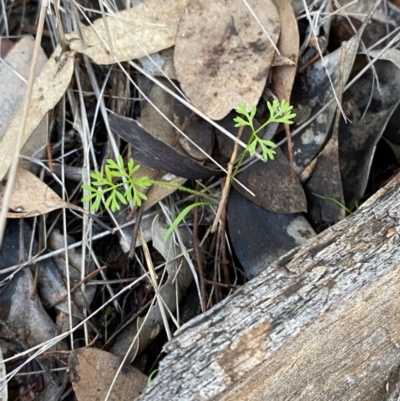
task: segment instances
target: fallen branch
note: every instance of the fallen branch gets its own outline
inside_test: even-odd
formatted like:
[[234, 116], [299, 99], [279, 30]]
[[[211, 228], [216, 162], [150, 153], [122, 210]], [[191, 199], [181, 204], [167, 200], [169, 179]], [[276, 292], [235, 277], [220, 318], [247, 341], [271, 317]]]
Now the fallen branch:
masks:
[[300, 248], [294, 250], [266, 268], [264, 272], [237, 291], [234, 295], [182, 327], [178, 334], [165, 348], [168, 354], [161, 363], [158, 375], [138, 400], [143, 401], [174, 400], [184, 401], [217, 400], [243, 401], [258, 400], [388, 400], [396, 399], [400, 393], [399, 377], [400, 357], [400, 304], [398, 300], [400, 291], [400, 177], [399, 175], [369, 200], [355, 213], [326, 231]]

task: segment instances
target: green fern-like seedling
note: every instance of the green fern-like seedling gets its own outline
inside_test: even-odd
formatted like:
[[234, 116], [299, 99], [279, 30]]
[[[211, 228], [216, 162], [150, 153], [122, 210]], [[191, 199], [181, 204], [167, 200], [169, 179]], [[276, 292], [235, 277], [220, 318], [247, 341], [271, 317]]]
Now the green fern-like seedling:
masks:
[[[82, 198], [82, 202], [93, 201], [90, 210], [96, 213], [100, 208], [101, 202], [104, 198], [104, 204], [106, 208], [110, 208], [112, 212], [119, 210], [122, 204], [125, 205], [132, 201], [133, 206], [141, 206], [142, 202], [148, 198], [143, 191], [151, 185], [157, 185], [175, 189], [203, 197], [214, 198], [204, 193], [196, 191], [192, 189], [163, 181], [152, 180], [145, 176], [137, 178], [133, 178], [133, 174], [139, 170], [141, 166], [130, 159], [126, 167], [125, 165], [122, 156], [118, 155], [117, 162], [111, 159], [107, 160], [104, 170], [104, 174], [97, 170], [91, 173], [92, 180], [91, 185], [82, 184], [82, 188], [90, 192], [90, 193]], [[179, 221], [176, 225], [182, 220], [191, 209], [186, 208], [178, 217]], [[125, 185], [125, 192], [121, 191]]]
[[[94, 212], [98, 211], [103, 197], [105, 198], [104, 204], [106, 208], [110, 208], [113, 213], [120, 209], [120, 204], [126, 204], [131, 201], [136, 206], [140, 206], [147, 197], [142, 191], [152, 185], [152, 181], [147, 177], [133, 178], [132, 175], [139, 170], [140, 165], [134, 163], [132, 159], [128, 162], [127, 168], [125, 168], [122, 156], [118, 155], [117, 163], [111, 159], [107, 160], [104, 170], [104, 175], [98, 170], [91, 173], [92, 180], [91, 185], [82, 184], [82, 188], [90, 192], [90, 194], [82, 198], [83, 202], [93, 200], [90, 210]], [[126, 184], [127, 188], [122, 194], [120, 189]]]
[[[92, 180], [91, 185], [82, 184], [82, 188], [90, 192], [90, 193], [82, 198], [82, 202], [93, 201], [90, 210], [96, 213], [100, 208], [101, 202], [104, 198], [104, 204], [106, 208], [110, 208], [112, 212], [119, 210], [121, 204], [125, 205], [132, 200], [133, 206], [140, 206], [147, 197], [142, 191], [152, 185], [157, 185], [176, 189], [187, 192], [191, 194], [214, 199], [213, 197], [201, 192], [196, 191], [189, 188], [161, 181], [152, 180], [146, 177], [133, 178], [133, 174], [139, 170], [141, 166], [130, 159], [126, 167], [125, 165], [122, 156], [118, 155], [117, 162], [111, 159], [107, 160], [104, 170], [104, 175], [97, 170], [91, 173]], [[206, 206], [212, 204], [208, 202], [199, 202], [188, 206], [180, 212], [167, 231], [164, 237], [165, 242], [172, 233], [192, 209], [198, 206]], [[124, 192], [120, 192], [123, 186], [126, 188]]]
[[256, 106], [253, 106], [249, 112], [246, 103], [240, 103], [235, 111], [243, 116], [234, 117], [235, 127], [240, 127], [249, 126], [252, 132], [252, 133], [245, 149], [236, 167], [234, 175], [235, 175], [243, 160], [245, 153], [249, 152], [250, 156], [254, 156], [256, 150], [260, 145], [264, 161], [273, 160], [276, 153], [273, 149], [277, 146], [272, 141], [260, 138], [258, 133], [271, 123], [277, 123], [292, 124], [292, 121], [296, 114], [291, 112], [294, 107], [284, 100], [280, 102], [275, 98], [272, 103], [268, 102], [266, 103], [270, 113], [269, 119], [257, 129], [255, 129], [253, 121], [256, 113]]

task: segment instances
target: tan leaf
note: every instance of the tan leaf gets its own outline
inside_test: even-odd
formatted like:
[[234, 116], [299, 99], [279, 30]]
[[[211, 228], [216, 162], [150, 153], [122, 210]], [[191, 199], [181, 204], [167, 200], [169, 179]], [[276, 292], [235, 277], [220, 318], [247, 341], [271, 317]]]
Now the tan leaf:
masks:
[[[115, 58], [120, 62], [136, 59], [172, 46], [174, 45], [180, 18], [184, 9], [190, 0], [150, 0], [134, 7], [106, 18], [106, 25], [102, 18], [95, 21], [93, 25], [82, 29], [84, 38], [81, 40], [79, 30], [66, 35], [71, 50], [85, 54], [98, 64], [112, 64], [116, 62]], [[111, 39], [112, 49], [115, 59], [108, 49], [109, 45], [109, 39]]]
[[[2, 95], [0, 98], [0, 141], [1, 141], [8, 127], [10, 122], [24, 100], [27, 87], [26, 81], [29, 76], [30, 65], [33, 56], [35, 41], [32, 37], [27, 36], [20, 39], [10, 50], [5, 58], [5, 63], [0, 65], [0, 92]], [[45, 148], [47, 138], [48, 126], [48, 119], [46, 115], [39, 125], [33, 132], [22, 149], [21, 154], [29, 157], [34, 156], [39, 159], [44, 157], [46, 149]], [[48, 60], [43, 50], [40, 48], [36, 72], [37, 77], [45, 66]], [[30, 168], [33, 164], [27, 160], [21, 160], [20, 165], [26, 168]], [[22, 76], [25, 80], [21, 79]]]
[[[55, 106], [67, 88], [71, 79], [74, 65], [73, 52], [63, 53], [61, 47], [58, 46], [44, 68], [41, 74], [35, 81], [29, 108], [28, 116], [22, 143], [25, 144], [35, 128], [39, 125], [46, 113]], [[23, 103], [9, 125], [0, 144], [0, 153], [2, 156], [0, 163], [0, 180], [3, 179], [10, 166], [14, 150], [14, 142], [17, 137], [22, 116], [23, 110]]]
[[[80, 348], [71, 352], [69, 359], [69, 365], [71, 380], [75, 395], [78, 401], [104, 401], [121, 362], [121, 358], [107, 352], [93, 348]], [[134, 367], [130, 365], [125, 365], [119, 374], [110, 395], [109, 400], [134, 401], [143, 391], [147, 383], [147, 377]]]
[[282, 30], [278, 43], [278, 48], [282, 56], [287, 58], [292, 61], [292, 65], [280, 66], [272, 69], [272, 80], [273, 88], [277, 96], [280, 100], [284, 99], [289, 102], [296, 73], [297, 64], [299, 55], [299, 35], [298, 26], [290, 0], [272, 0], [274, 3], [279, 13], [281, 21], [285, 21], [285, 29]]
[[[27, 170], [22, 168], [18, 168], [11, 200], [9, 206], [10, 209], [14, 211], [7, 214], [7, 217], [12, 218], [31, 217], [44, 214], [60, 208], [70, 208], [87, 214], [87, 211], [75, 205], [69, 203], [61, 199], [55, 192], [36, 176]], [[0, 184], [0, 207], [1, 207], [6, 185], [6, 179]]]
[[[31, 61], [32, 61], [34, 46], [35, 42], [32, 37], [23, 37], [19, 42], [15, 44], [4, 59], [5, 63], [0, 63], [0, 93], [2, 94], [0, 100], [0, 140], [2, 139], [10, 122], [13, 115], [17, 112], [18, 108], [23, 101], [27, 86], [26, 82], [21, 77], [28, 79]], [[36, 77], [41, 72], [47, 62], [47, 58], [43, 50], [40, 49], [37, 66]], [[18, 76], [15, 72], [19, 74]]]
[[271, 40], [275, 44], [278, 39], [280, 31], [280, 24], [279, 15], [274, 4], [271, 0], [255, 0], [247, 1], [253, 11], [258, 17], [263, 27], [268, 33], [269, 39], [242, 0], [192, 0], [181, 20], [175, 47], [175, 55], [174, 59], [176, 74], [186, 94], [194, 105], [209, 117], [216, 120], [222, 119], [240, 103], [244, 102], [250, 106], [257, 104], [263, 91], [275, 51]]

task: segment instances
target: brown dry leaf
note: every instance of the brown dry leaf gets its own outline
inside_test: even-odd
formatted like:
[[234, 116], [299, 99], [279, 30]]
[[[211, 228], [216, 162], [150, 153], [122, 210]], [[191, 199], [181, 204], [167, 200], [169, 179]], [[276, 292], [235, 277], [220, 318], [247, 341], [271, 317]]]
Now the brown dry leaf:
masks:
[[[29, 171], [19, 167], [17, 171], [12, 197], [10, 201], [9, 208], [14, 211], [7, 214], [7, 218], [12, 218], [31, 217], [44, 214], [60, 208], [70, 208], [87, 214], [87, 211], [75, 205], [69, 203], [61, 199], [55, 192], [36, 176]], [[0, 207], [1, 207], [6, 185], [6, 179], [0, 184]]]
[[298, 26], [290, 0], [272, 0], [274, 3], [279, 13], [281, 21], [284, 21], [285, 27], [282, 31], [277, 45], [281, 55], [289, 59], [293, 62], [292, 66], [280, 66], [272, 69], [272, 84], [278, 98], [280, 99], [284, 99], [289, 102], [296, 73], [297, 64], [299, 55], [299, 35]]
[[258, 161], [245, 169], [237, 177], [239, 182], [255, 194], [255, 196], [251, 195], [241, 186], [234, 182], [233, 185], [241, 194], [257, 205], [270, 212], [278, 214], [293, 214], [307, 211], [307, 203], [305, 194], [302, 186], [297, 178], [293, 179], [290, 173], [290, 164], [282, 151], [278, 146], [275, 156], [274, 161], [266, 163], [262, 161]]
[[[121, 363], [121, 358], [105, 351], [93, 348], [81, 348], [71, 352], [69, 359], [69, 365], [71, 381], [76, 397], [79, 401], [103, 401], [106, 397], [114, 377]], [[147, 384], [147, 377], [134, 367], [130, 365], [124, 365], [121, 371], [118, 375], [117, 379], [110, 394], [109, 400], [128, 401], [134, 401], [144, 390]]]
[[[134, 7], [106, 18], [106, 27], [102, 18], [95, 21], [91, 27], [82, 28], [83, 41], [78, 30], [66, 35], [71, 50], [85, 54], [98, 64], [115, 64], [116, 58], [120, 62], [136, 59], [167, 48], [174, 45], [180, 18], [190, 0], [150, 0]], [[113, 55], [108, 49], [110, 36]]]
[[[55, 106], [67, 88], [71, 79], [74, 66], [74, 53], [71, 52], [63, 53], [61, 46], [58, 46], [44, 68], [40, 75], [35, 81], [31, 98], [25, 131], [23, 134], [23, 139], [22, 144], [25, 144], [35, 128], [39, 125], [46, 113]], [[8, 170], [12, 160], [14, 149], [14, 142], [18, 134], [23, 111], [23, 103], [9, 125], [0, 144], [0, 153], [2, 156], [0, 163], [0, 180], [4, 178]]]
[[[194, 106], [214, 120], [220, 120], [239, 104], [244, 102], [250, 106], [257, 104], [263, 91], [275, 51], [271, 42], [242, 0], [192, 0], [187, 8], [180, 23], [175, 48], [175, 56], [174, 60], [176, 73], [184, 91]], [[249, 4], [274, 44], [278, 41], [280, 30], [280, 21], [278, 12], [272, 0], [250, 0]]]
[[[146, 130], [155, 137], [170, 145], [173, 143], [176, 137], [177, 133], [175, 129], [166, 119], [173, 121], [173, 113], [172, 108], [174, 100], [174, 97], [157, 85], [154, 84], [148, 96], [150, 102], [146, 102], [142, 108], [141, 112], [141, 116], [136, 119], [143, 127]], [[175, 92], [175, 89], [167, 80], [160, 78], [159, 81], [171, 90]], [[182, 153], [180, 146], [175, 147], [178, 151]], [[162, 116], [158, 110], [160, 110], [163, 115]]]

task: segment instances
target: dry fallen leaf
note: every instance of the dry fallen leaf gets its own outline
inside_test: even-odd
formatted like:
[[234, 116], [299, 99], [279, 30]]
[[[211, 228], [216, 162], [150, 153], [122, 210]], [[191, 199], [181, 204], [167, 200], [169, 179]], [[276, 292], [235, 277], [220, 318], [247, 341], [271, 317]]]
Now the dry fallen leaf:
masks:
[[293, 214], [307, 211], [307, 203], [305, 194], [302, 186], [297, 178], [293, 179], [290, 173], [290, 164], [282, 151], [279, 147], [275, 149], [276, 153], [273, 162], [268, 162], [258, 161], [247, 168], [237, 176], [239, 182], [255, 194], [255, 196], [250, 195], [243, 187], [234, 182], [233, 185], [237, 191], [254, 203], [266, 210], [273, 213], [282, 214]]
[[[114, 64], [116, 59], [121, 62], [143, 57], [174, 45], [179, 22], [181, 15], [190, 0], [149, 0], [130, 9], [115, 14], [106, 18], [106, 28], [102, 18], [95, 21], [91, 27], [82, 28], [83, 40], [78, 30], [66, 35], [70, 49], [85, 54], [98, 64]], [[108, 37], [111, 41], [113, 55], [107, 48], [111, 49]]]
[[[5, 63], [0, 64], [0, 92], [2, 95], [0, 99], [0, 141], [1, 141], [11, 120], [24, 100], [27, 87], [27, 80], [29, 75], [30, 65], [33, 55], [35, 41], [31, 36], [27, 36], [20, 39], [10, 50], [4, 59]], [[33, 132], [22, 149], [21, 154], [25, 156], [40, 158], [44, 157], [48, 128], [48, 119], [46, 115], [39, 125]], [[42, 48], [39, 53], [36, 74], [38, 76], [46, 64], [47, 58]], [[30, 169], [32, 163], [26, 160], [21, 160], [20, 165]]]
[[[35, 42], [32, 37], [23, 37], [19, 42], [15, 44], [4, 59], [5, 63], [0, 63], [0, 92], [2, 95], [0, 99], [0, 140], [2, 139], [10, 120], [16, 112], [23, 101], [27, 86], [27, 81], [29, 74], [31, 60], [32, 61], [34, 46]], [[47, 62], [47, 58], [42, 48], [39, 53], [36, 76], [41, 72]]]
[[268, 33], [269, 39], [242, 0], [192, 0], [187, 8], [180, 23], [175, 48], [174, 62], [177, 77], [181, 84], [182, 88], [194, 106], [213, 119], [220, 120], [239, 104], [244, 102], [251, 106], [257, 104], [262, 94], [275, 52], [273, 44], [278, 41], [280, 30], [280, 24], [279, 15], [275, 6], [271, 0], [253, 0], [248, 2], [253, 11], [258, 17], [263, 27]]
[[[87, 214], [87, 211], [73, 204], [71, 204], [61, 199], [55, 192], [36, 176], [29, 171], [22, 168], [18, 168], [11, 200], [9, 206], [10, 209], [14, 211], [7, 214], [7, 218], [12, 218], [31, 217], [44, 214], [60, 208], [70, 208]], [[1, 206], [6, 184], [5, 179], [0, 186], [0, 208]]]
[[[53, 109], [67, 88], [71, 79], [74, 65], [73, 52], [63, 53], [61, 46], [58, 46], [44, 68], [41, 74], [35, 81], [31, 98], [25, 131], [23, 134], [23, 139], [22, 144], [25, 144], [27, 140], [49, 110]], [[3, 179], [10, 166], [14, 150], [14, 142], [18, 135], [23, 109], [23, 103], [10, 123], [0, 144], [0, 153], [2, 156], [0, 163], [0, 180]]]
[[[290, 102], [291, 93], [296, 73], [296, 69], [299, 55], [299, 34], [297, 22], [291, 5], [289, 0], [272, 0], [276, 6], [280, 16], [280, 20], [285, 22], [285, 27], [282, 31], [277, 45], [281, 55], [286, 57], [293, 62], [292, 66], [286, 65], [273, 68], [272, 73], [272, 84], [278, 98]], [[278, 64], [277, 61], [274, 66]]]
[[[93, 348], [81, 348], [71, 352], [69, 359], [69, 366], [72, 385], [75, 393], [76, 398], [80, 401], [103, 401], [106, 397], [114, 377], [121, 363], [121, 358], [105, 351]], [[143, 391], [147, 383], [147, 377], [134, 367], [130, 365], [124, 365], [118, 376], [114, 386], [110, 394], [109, 400], [128, 401], [134, 401]]]

